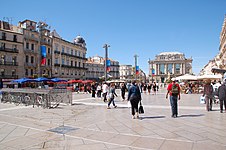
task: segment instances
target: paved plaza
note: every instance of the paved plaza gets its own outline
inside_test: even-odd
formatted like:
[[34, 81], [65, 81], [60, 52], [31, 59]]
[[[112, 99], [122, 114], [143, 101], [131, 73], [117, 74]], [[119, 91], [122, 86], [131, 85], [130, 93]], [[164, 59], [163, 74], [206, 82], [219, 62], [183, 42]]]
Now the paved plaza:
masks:
[[[33, 108], [30, 106], [16, 106], [13, 104], [4, 104], [0, 103], [0, 150], [16, 150], [20, 149], [27, 150], [39, 149], [52, 150], [100, 150], [104, 149], [111, 150], [226, 150], [226, 113], [219, 113], [219, 105], [214, 104], [213, 111], [207, 112], [205, 109], [205, 104], [200, 104], [199, 99], [200, 95], [196, 94], [190, 94], [188, 95], [182, 94], [179, 103], [179, 114], [178, 118], [171, 118], [171, 111], [169, 105], [169, 100], [165, 99], [166, 90], [160, 89], [157, 95], [149, 95], [142, 92], [142, 96], [145, 113], [141, 115], [141, 119], [132, 119], [130, 108], [128, 108], [127, 102], [122, 100], [120, 96], [115, 99], [117, 108], [107, 109], [107, 103], [104, 103], [102, 99], [98, 98], [91, 98], [91, 94], [81, 94], [73, 93], [73, 105], [62, 104], [57, 108], [53, 109]], [[121, 91], [117, 90], [118, 96]]]

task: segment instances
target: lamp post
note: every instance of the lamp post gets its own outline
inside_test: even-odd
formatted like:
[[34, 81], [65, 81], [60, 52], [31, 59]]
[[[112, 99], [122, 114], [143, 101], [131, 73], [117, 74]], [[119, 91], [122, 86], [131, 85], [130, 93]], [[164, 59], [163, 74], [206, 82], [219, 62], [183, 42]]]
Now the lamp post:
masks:
[[135, 59], [135, 80], [137, 80], [136, 68], [137, 66], [137, 59], [138, 55], [136, 54], [134, 55]]
[[105, 48], [105, 72], [104, 70], [105, 76], [105, 83], [107, 80], [107, 67], [108, 53], [108, 47], [110, 47], [110, 45], [106, 44], [104, 44], [103, 48]]

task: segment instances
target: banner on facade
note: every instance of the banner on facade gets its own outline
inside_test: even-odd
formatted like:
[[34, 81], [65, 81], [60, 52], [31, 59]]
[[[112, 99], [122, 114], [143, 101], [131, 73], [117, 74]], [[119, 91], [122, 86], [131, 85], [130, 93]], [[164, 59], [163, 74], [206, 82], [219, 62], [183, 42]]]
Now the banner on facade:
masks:
[[110, 60], [107, 60], [106, 65], [107, 67], [107, 71], [111, 71], [110, 70], [111, 63]]
[[136, 66], [136, 74], [139, 74], [139, 66]]
[[42, 45], [41, 48], [41, 65], [46, 65], [46, 46]]

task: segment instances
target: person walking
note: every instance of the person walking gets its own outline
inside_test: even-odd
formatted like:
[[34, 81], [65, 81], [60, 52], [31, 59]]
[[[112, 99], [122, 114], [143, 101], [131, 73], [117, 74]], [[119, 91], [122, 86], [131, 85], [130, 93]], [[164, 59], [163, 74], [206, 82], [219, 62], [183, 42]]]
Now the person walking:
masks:
[[213, 90], [213, 86], [211, 85], [211, 81], [209, 78], [206, 82], [205, 86], [204, 84], [204, 89], [203, 98], [205, 95], [206, 109], [208, 111], [212, 111], [212, 104]]
[[126, 100], [130, 101], [131, 105], [132, 118], [134, 119], [137, 118], [137, 119], [139, 118], [138, 109], [138, 105], [142, 98], [141, 99], [141, 94], [139, 88], [136, 84], [136, 81], [133, 81], [131, 86], [128, 90], [128, 99]]
[[108, 86], [106, 82], [104, 82], [102, 86], [103, 94], [103, 99], [104, 97], [103, 101], [106, 102], [107, 100], [107, 98]]
[[125, 83], [122, 83], [121, 86], [121, 95], [124, 102], [125, 98], [126, 87]]
[[92, 97], [95, 98], [96, 90], [96, 88], [95, 83], [92, 83], [91, 88]]
[[156, 95], [157, 87], [156, 82], [154, 82], [152, 87], [153, 91], [153, 95]]
[[101, 90], [101, 85], [102, 84], [98, 83], [97, 90], [97, 97], [100, 98], [101, 98], [101, 94], [102, 88]]
[[114, 108], [118, 107], [116, 106], [114, 101], [115, 95], [117, 98], [117, 94], [115, 92], [115, 87], [114, 83], [111, 83], [109, 91], [108, 95], [109, 93], [109, 96], [110, 100], [109, 100], [107, 109], [111, 109], [110, 106], [111, 103], [113, 103]]
[[223, 113], [223, 105], [224, 103], [225, 112], [226, 110], [226, 82], [224, 81], [225, 82], [221, 85], [219, 87], [217, 91], [218, 91], [218, 94], [217, 94], [220, 101], [220, 113]]
[[152, 84], [150, 83], [148, 83], [147, 88], [148, 90], [148, 94], [152, 94], [151, 93]]
[[176, 118], [178, 115], [178, 100], [180, 100], [180, 87], [178, 83], [177, 85], [175, 78], [172, 78], [171, 80], [172, 82], [168, 85], [167, 90], [166, 99], [168, 99], [168, 93], [170, 96], [170, 101], [172, 114], [171, 117]]

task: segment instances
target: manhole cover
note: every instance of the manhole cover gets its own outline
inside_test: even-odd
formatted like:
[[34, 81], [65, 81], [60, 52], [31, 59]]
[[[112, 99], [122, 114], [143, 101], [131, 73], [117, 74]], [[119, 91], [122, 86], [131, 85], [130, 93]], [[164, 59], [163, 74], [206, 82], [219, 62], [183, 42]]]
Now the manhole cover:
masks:
[[48, 130], [49, 131], [54, 132], [59, 134], [63, 134], [67, 133], [71, 131], [77, 130], [80, 128], [75, 128], [67, 126], [61, 126]]

